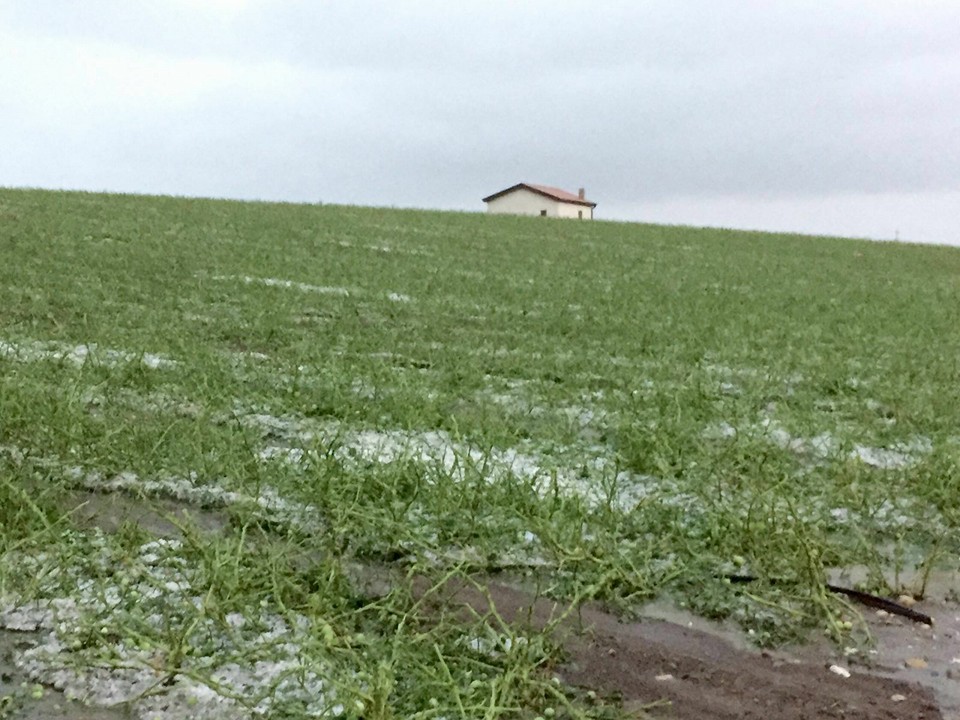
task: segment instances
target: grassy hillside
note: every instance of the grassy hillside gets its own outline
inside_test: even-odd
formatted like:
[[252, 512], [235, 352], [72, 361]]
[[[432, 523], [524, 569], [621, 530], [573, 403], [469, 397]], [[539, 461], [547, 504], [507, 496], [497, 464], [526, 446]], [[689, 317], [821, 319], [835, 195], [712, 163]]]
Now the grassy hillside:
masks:
[[[863, 241], [620, 223], [562, 221], [467, 214], [0, 189], [0, 549], [0, 594], [14, 605], [30, 598], [75, 597], [77, 577], [108, 582], [92, 557], [129, 555], [149, 541], [136, 529], [104, 536], [61, 516], [65, 493], [109, 488], [226, 511], [231, 529], [175, 548], [196, 569], [154, 614], [180, 618], [183, 638], [202, 631], [207, 618], [261, 611], [325, 622], [330, 630], [300, 643], [334, 677], [338, 695], [371, 706], [384, 701], [404, 717], [455, 697], [479, 715], [493, 688], [504, 707], [561, 707], [570, 716], [602, 710], [552, 696], [533, 668], [548, 665], [548, 649], [505, 652], [478, 663], [446, 625], [416, 632], [396, 621], [420, 610], [409, 594], [366, 600], [346, 566], [411, 567], [428, 577], [509, 569], [565, 602], [592, 595], [627, 609], [664, 592], [709, 616], [733, 616], [763, 642], [781, 641], [814, 626], [840, 637], [857, 621], [854, 610], [823, 591], [826, 571], [865, 566], [870, 589], [923, 580], [923, 570], [955, 561], [960, 517], [960, 250]], [[75, 632], [110, 618], [119, 638], [146, 637], [182, 665], [191, 657], [132, 603], [106, 609], [76, 597], [85, 610]], [[742, 572], [783, 581], [742, 592], [722, 576]], [[316, 568], [283, 562], [291, 546], [314, 554]], [[305, 713], [302, 698], [290, 691], [286, 713]], [[83, 653], [95, 644], [77, 644], [78, 663], [108, 662]], [[207, 614], [192, 612], [196, 595], [209, 598]], [[69, 576], [44, 574], [51, 564], [71, 568]]]

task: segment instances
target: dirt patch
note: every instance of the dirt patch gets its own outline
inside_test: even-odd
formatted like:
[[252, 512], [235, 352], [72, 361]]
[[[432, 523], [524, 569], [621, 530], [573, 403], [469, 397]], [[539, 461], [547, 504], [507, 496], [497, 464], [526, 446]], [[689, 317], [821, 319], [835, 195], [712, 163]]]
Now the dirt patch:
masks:
[[[864, 611], [876, 642], [876, 651], [850, 656], [823, 642], [777, 652], [760, 652], [745, 642], [741, 632], [656, 603], [642, 608], [643, 621], [626, 622], [598, 607], [585, 607], [561, 624], [554, 637], [565, 649], [565, 661], [548, 670], [565, 682], [618, 700], [642, 717], [795, 720], [802, 718], [837, 718], [867, 720], [960, 718], [960, 606], [947, 600], [946, 589], [937, 601], [929, 600], [916, 606], [937, 620], [932, 628], [888, 615]], [[112, 532], [128, 521], [159, 537], [178, 537], [183, 525], [207, 533], [224, 533], [229, 527], [229, 514], [222, 510], [200, 509], [182, 501], [162, 499], [145, 500], [121, 493], [79, 491], [70, 494], [64, 506], [78, 524]], [[73, 720], [114, 720], [128, 715], [118, 710], [91, 709], [47, 689], [39, 699], [20, 686], [27, 679], [17, 674], [13, 660], [31, 641], [29, 634], [0, 632], [0, 698], [7, 694], [17, 705], [17, 714], [8, 716], [25, 718], [64, 717]], [[559, 610], [555, 604], [499, 579], [485, 583], [498, 616], [522, 633], [525, 628], [544, 629]], [[482, 616], [490, 614], [490, 600], [474, 586], [465, 581], [450, 584], [444, 589], [453, 603]], [[391, 569], [366, 566], [351, 571], [359, 585], [374, 596], [390, 590]], [[849, 670], [848, 677], [834, 673], [831, 664]], [[305, 568], [316, 561], [304, 557]], [[954, 577], [943, 586], [955, 587]]]
[[916, 606], [935, 618], [935, 625], [931, 627], [888, 616], [872, 614], [868, 617], [868, 624], [876, 641], [876, 652], [867, 656], [872, 671], [886, 676], [907, 679], [933, 688], [945, 718], [960, 719], [960, 608], [957, 604], [943, 601], [924, 601]]
[[[930, 615], [935, 620], [932, 627], [883, 613], [869, 610], [864, 611], [864, 619], [874, 641], [875, 648], [842, 660], [847, 665], [875, 675], [918, 683], [932, 689], [939, 704], [944, 718], [960, 719], [960, 604], [950, 599], [953, 593], [948, 588], [957, 586], [954, 578], [947, 582], [938, 582], [926, 599], [916, 604], [914, 608]], [[793, 656], [806, 660], [818, 657], [827, 658], [832, 662], [841, 662], [841, 654], [837, 648], [821, 642], [790, 650]]]
[[[566, 662], [551, 670], [567, 683], [623, 699], [624, 707], [647, 711], [653, 718], [797, 720], [819, 718], [843, 718], [847, 720], [929, 720], [942, 717], [932, 690], [915, 682], [854, 671], [847, 678], [830, 671], [828, 662], [810, 662], [780, 654], [765, 653], [736, 646], [731, 641], [710, 632], [659, 619], [625, 622], [597, 608], [585, 608], [563, 624], [558, 636], [567, 654]], [[486, 585], [500, 617], [515, 627], [543, 628], [559, 610], [551, 600], [535, 599], [528, 593], [498, 584]], [[451, 583], [447, 590], [450, 600], [484, 616], [490, 610], [486, 596], [468, 583]]]
[[567, 682], [621, 693], [626, 702], [641, 705], [652, 700], [669, 700], [669, 709], [651, 715], [676, 718], [874, 718], [941, 718], [932, 690], [916, 684], [853, 672], [847, 678], [833, 673], [825, 663], [812, 664], [739, 649], [711, 634], [658, 620], [618, 625], [607, 616], [591, 613], [592, 637], [573, 643], [570, 666], [560, 672]]

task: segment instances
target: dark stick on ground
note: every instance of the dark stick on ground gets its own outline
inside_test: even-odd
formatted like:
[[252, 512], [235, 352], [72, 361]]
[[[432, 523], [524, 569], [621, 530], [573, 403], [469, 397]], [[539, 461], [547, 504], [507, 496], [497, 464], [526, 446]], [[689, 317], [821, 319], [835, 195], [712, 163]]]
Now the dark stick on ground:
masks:
[[[904, 681], [852, 671], [847, 678], [831, 672], [822, 662], [804, 663], [737, 647], [711, 633], [661, 620], [627, 621], [589, 604], [551, 630], [551, 637], [564, 648], [562, 662], [544, 669], [569, 684], [608, 698], [619, 698], [624, 709], [644, 717], [677, 720], [771, 720], [936, 720], [942, 716], [931, 689]], [[436, 601], [423, 605], [427, 612], [445, 613], [460, 606], [465, 620], [488, 616], [495, 625], [505, 621], [515, 633], [546, 629], [564, 605], [486, 580], [483, 586], [464, 579], [449, 581]], [[435, 586], [425, 579], [416, 582], [415, 595], [436, 591]]]
[[[933, 618], [927, 614], [914, 610], [892, 600], [854, 589], [830, 584], [824, 586], [833, 593], [844, 595], [865, 605], [877, 609], [881, 609], [891, 614], [901, 616], [917, 622], [933, 626]], [[745, 583], [758, 582], [760, 578], [748, 575], [726, 575], [725, 577], [733, 583]], [[772, 579], [767, 581], [773, 584], [785, 584], [786, 580]]]

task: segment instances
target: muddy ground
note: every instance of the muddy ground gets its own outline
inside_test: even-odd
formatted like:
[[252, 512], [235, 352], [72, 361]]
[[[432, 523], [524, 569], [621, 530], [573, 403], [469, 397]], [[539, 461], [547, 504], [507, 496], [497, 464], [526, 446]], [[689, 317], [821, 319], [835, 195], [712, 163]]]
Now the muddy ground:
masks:
[[823, 642], [791, 649], [791, 656], [810, 663], [823, 659], [878, 676], [916, 683], [932, 689], [943, 717], [952, 720], [960, 719], [960, 605], [939, 594], [934, 594], [915, 606], [935, 619], [933, 627], [877, 612], [864, 611], [868, 626], [876, 644], [875, 651], [860, 657], [844, 658], [840, 649]]
[[[803, 718], [843, 718], [847, 720], [960, 718], [960, 606], [948, 598], [957, 578], [951, 578], [916, 607], [937, 620], [932, 628], [866, 609], [864, 613], [877, 644], [876, 653], [851, 657], [826, 642], [764, 653], [749, 645], [740, 631], [681, 612], [663, 602], [644, 607], [642, 620], [626, 622], [598, 607], [586, 607], [559, 627], [555, 639], [563, 644], [566, 660], [550, 671], [572, 685], [619, 699], [639, 717], [792, 720]], [[150, 504], [119, 494], [76, 493], [70, 502], [75, 521], [111, 531], [130, 520], [151, 533], [167, 537], [179, 533], [173, 517], [217, 533], [229, 523], [224, 513], [190, 509], [173, 501]], [[17, 671], [16, 655], [39, 639], [36, 633], [0, 632], [0, 697], [10, 698], [0, 708], [0, 718], [91, 720], [118, 720], [129, 715], [121, 709], [89, 709], [47, 688], [40, 699], [32, 698], [30, 682]], [[522, 632], [523, 626], [544, 627], [557, 610], [550, 600], [536, 598], [502, 576], [484, 581], [499, 616]], [[490, 610], [488, 598], [469, 583], [450, 583], [444, 593], [468, 614], [486, 615]], [[358, 574], [383, 589], [389, 581], [389, 570], [368, 568]], [[849, 678], [834, 673], [831, 664], [849, 670]]]
[[[852, 720], [960, 718], [960, 681], [947, 677], [953, 649], [960, 649], [954, 637], [939, 636], [931, 629], [886, 618], [870, 619], [881, 649], [873, 668], [859, 668], [827, 647], [808, 646], [791, 651], [761, 652], [744, 645], [735, 632], [693, 617], [683, 623], [654, 618], [627, 623], [596, 608], [586, 608], [558, 634], [566, 651], [566, 662], [550, 670], [572, 685], [620, 699], [640, 717], [691, 719], [761, 718], [765, 720], [831, 718]], [[15, 654], [34, 642], [33, 633], [1, 632], [0, 637], [0, 694], [17, 697], [2, 718], [90, 720], [119, 720], [130, 716], [122, 709], [88, 708], [46, 688], [41, 699], [30, 698], [28, 679], [15, 669]], [[494, 582], [487, 587], [501, 617], [520, 628], [528, 624], [541, 627], [555, 611], [553, 603]], [[488, 600], [471, 586], [449, 587], [450, 598], [483, 614], [489, 610]], [[903, 661], [917, 657], [926, 657], [926, 668], [904, 668]], [[833, 662], [850, 669], [850, 678], [841, 677], [828, 670]], [[687, 616], [661, 605], [650, 610], [683, 619]]]
[[[795, 720], [821, 718], [843, 718], [847, 720], [911, 719], [918, 720], [960, 716], [942, 714], [933, 688], [908, 677], [892, 677], [851, 667], [849, 678], [831, 672], [829, 653], [803, 648], [814, 657], [800, 658], [789, 652], [769, 653], [743, 647], [717, 632], [660, 619], [625, 622], [598, 608], [584, 608], [578, 617], [567, 622], [562, 640], [568, 660], [552, 670], [568, 683], [622, 699], [624, 705], [655, 718]], [[521, 590], [492, 582], [487, 587], [501, 617], [512, 624], [543, 627], [557, 609], [546, 599], [536, 600]], [[461, 584], [447, 588], [450, 598], [482, 615], [490, 608], [486, 597], [472, 586]], [[912, 636], [915, 630], [901, 625], [900, 632]]]

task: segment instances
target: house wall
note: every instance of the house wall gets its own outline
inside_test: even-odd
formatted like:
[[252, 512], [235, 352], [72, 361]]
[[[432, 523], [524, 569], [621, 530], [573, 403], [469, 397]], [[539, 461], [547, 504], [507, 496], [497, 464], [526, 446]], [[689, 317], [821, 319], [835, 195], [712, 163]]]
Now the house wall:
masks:
[[579, 218], [578, 212], [582, 212], [582, 219], [592, 219], [592, 210], [594, 209], [588, 206], [560, 202], [562, 203], [558, 203], [558, 217], [573, 218]]
[[512, 192], [487, 202], [487, 213], [527, 215], [538, 216], [545, 210], [548, 217], [557, 217], [578, 218], [578, 211], [582, 210], [584, 219], [592, 219], [592, 211], [591, 207], [566, 203], [541, 195], [524, 188], [520, 188]]
[[548, 217], [557, 217], [559, 213], [558, 207], [562, 203], [524, 188], [520, 188], [512, 192], [490, 201], [487, 204], [487, 212], [492, 213], [528, 215], [538, 216], [545, 209]]

